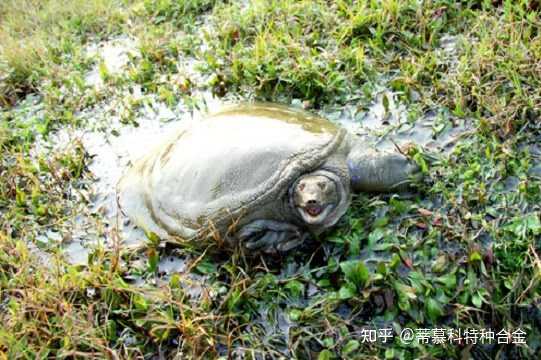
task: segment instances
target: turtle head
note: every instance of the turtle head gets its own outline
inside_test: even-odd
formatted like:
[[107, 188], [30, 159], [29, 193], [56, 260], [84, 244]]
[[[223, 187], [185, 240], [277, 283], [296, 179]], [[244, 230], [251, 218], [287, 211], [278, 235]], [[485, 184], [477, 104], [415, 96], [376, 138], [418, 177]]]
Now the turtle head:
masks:
[[319, 225], [327, 222], [328, 218], [333, 212], [340, 200], [339, 191], [335, 182], [330, 178], [324, 175], [314, 173], [301, 176], [292, 187], [292, 201], [295, 209], [307, 225]]

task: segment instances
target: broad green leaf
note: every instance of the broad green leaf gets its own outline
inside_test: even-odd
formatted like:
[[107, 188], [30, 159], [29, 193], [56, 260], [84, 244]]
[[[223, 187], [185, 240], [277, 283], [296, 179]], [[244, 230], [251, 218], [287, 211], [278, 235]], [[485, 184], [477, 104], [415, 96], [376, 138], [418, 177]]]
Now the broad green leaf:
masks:
[[350, 283], [346, 283], [340, 288], [339, 293], [339, 298], [343, 300], [346, 300], [351, 298], [354, 297], [357, 293], [356, 289], [354, 285]]
[[174, 273], [171, 277], [170, 281], [169, 282], [170, 287], [174, 289], [179, 288], [180, 288], [181, 285], [180, 280], [180, 276], [178, 273]]
[[360, 345], [359, 341], [355, 340], [351, 340], [346, 343], [346, 344], [342, 349], [342, 355], [349, 355], [360, 347]]
[[482, 258], [481, 254], [477, 251], [473, 251], [470, 255], [469, 257], [469, 261], [472, 262], [481, 261], [482, 259]]
[[442, 272], [444, 269], [447, 262], [446, 256], [445, 255], [441, 255], [436, 259], [432, 265], [432, 271], [438, 273]]
[[203, 274], [211, 274], [216, 272], [217, 271], [216, 264], [213, 263], [207, 260], [203, 260], [196, 265], [195, 269], [199, 272]]
[[456, 285], [456, 275], [453, 273], [449, 273], [436, 278], [437, 283], [438, 282], [444, 284], [446, 288], [451, 289], [455, 287]]
[[301, 318], [302, 314], [302, 311], [298, 309], [291, 309], [289, 312], [289, 317], [291, 321], [297, 321]]
[[135, 294], [133, 297], [132, 302], [133, 300], [133, 304], [137, 310], [144, 311], [148, 310], [148, 303], [146, 299], [141, 295], [139, 294]]
[[155, 247], [157, 247], [161, 241], [159, 237], [156, 233], [152, 232], [146, 232], [146, 236], [149, 242], [149, 245]]
[[323, 346], [327, 348], [331, 348], [332, 347], [335, 345], [335, 340], [331, 337], [327, 337], [323, 339]]
[[293, 297], [297, 298], [301, 296], [303, 294], [304, 290], [304, 284], [296, 280], [290, 280], [285, 286], [285, 287]]
[[434, 321], [438, 319], [443, 313], [443, 308], [440, 303], [436, 300], [432, 298], [428, 298], [426, 302], [426, 310], [429, 317], [432, 321]]
[[394, 285], [395, 289], [400, 297], [404, 297], [413, 300], [417, 298], [416, 291], [416, 289], [410, 286], [408, 286], [397, 281], [395, 281]]
[[473, 294], [472, 295], [472, 302], [477, 308], [481, 308], [482, 306], [483, 299], [481, 295], [477, 292]]
[[326, 349], [322, 351], [321, 351], [318, 356], [318, 360], [329, 360], [334, 359], [334, 355], [333, 354], [330, 350]]
[[383, 238], [385, 234], [384, 230], [381, 228], [377, 228], [369, 234], [368, 238], [368, 242], [369, 246], [373, 246], [376, 242]]
[[369, 278], [369, 274], [368, 270], [362, 261], [358, 260], [351, 260], [340, 263], [340, 267], [345, 276], [346, 280], [354, 284], [360, 289], [365, 285]]

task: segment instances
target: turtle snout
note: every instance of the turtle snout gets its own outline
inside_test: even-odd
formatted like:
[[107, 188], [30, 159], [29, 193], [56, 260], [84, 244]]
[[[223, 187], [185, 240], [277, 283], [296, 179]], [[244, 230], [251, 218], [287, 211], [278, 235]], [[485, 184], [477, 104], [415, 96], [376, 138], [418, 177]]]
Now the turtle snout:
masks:
[[322, 211], [323, 210], [322, 207], [317, 200], [311, 199], [307, 201], [305, 206], [306, 212], [308, 212], [311, 216], [315, 216], [319, 215]]

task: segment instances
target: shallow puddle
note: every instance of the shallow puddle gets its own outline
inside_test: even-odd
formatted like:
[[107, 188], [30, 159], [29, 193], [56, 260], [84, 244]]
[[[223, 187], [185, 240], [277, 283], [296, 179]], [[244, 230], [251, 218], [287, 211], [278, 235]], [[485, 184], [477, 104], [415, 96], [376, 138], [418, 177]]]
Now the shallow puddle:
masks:
[[101, 75], [114, 75], [122, 72], [130, 60], [130, 57], [134, 57], [138, 55], [137, 48], [137, 41], [130, 37], [126, 36], [120, 36], [107, 41], [89, 45], [86, 49], [86, 56], [95, 59], [98, 65], [85, 76], [85, 80], [86, 84], [98, 88], [103, 88], [104, 83]]
[[429, 112], [412, 121], [408, 119], [408, 112], [406, 106], [397, 100], [398, 94], [383, 89], [376, 96], [366, 111], [359, 111], [355, 105], [349, 105], [339, 108], [325, 108], [319, 114], [339, 124], [366, 141], [367, 146], [371, 146], [383, 150], [395, 150], [396, 146], [400, 147], [412, 143], [432, 152], [449, 153], [454, 147], [462, 136], [472, 130], [472, 122], [467, 120], [456, 118], [446, 114], [434, 112]]

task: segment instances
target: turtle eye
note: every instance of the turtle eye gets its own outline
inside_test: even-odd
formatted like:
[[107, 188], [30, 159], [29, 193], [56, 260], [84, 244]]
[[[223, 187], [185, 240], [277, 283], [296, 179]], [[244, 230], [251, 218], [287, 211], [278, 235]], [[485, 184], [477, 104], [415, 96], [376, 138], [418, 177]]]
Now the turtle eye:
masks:
[[319, 182], [318, 185], [320, 189], [324, 190], [326, 187], [326, 183], [322, 182]]
[[304, 183], [300, 183], [299, 186], [299, 190], [302, 191], [304, 190], [305, 186], [305, 184]]

